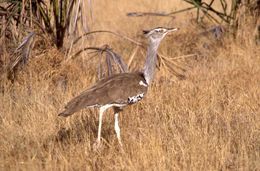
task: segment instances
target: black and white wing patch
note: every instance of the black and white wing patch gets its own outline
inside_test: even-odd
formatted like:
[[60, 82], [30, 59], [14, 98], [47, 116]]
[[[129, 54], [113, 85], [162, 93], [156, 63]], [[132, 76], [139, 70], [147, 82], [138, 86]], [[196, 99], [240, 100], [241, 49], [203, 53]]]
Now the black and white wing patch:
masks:
[[133, 104], [143, 99], [144, 95], [144, 93], [142, 93], [135, 96], [129, 97], [128, 98], [128, 104]]

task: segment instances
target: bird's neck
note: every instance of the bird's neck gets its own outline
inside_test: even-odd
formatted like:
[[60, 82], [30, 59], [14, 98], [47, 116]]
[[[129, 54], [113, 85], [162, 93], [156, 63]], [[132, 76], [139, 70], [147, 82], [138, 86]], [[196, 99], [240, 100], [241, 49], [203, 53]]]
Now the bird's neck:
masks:
[[144, 76], [146, 81], [148, 85], [152, 82], [156, 68], [157, 58], [157, 52], [159, 45], [159, 41], [158, 43], [154, 43], [150, 42], [149, 43], [147, 50], [147, 54], [145, 63], [144, 68]]

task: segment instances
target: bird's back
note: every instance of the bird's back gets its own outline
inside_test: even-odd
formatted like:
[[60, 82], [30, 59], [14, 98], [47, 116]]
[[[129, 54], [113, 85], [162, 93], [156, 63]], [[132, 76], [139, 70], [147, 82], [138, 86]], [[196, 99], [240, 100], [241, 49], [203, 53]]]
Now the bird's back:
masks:
[[125, 73], [117, 74], [99, 81], [94, 85], [88, 89], [84, 91], [79, 95], [71, 100], [65, 107], [65, 110], [58, 115], [64, 116], [68, 116], [86, 107], [95, 106], [102, 106], [108, 104], [115, 104], [122, 105], [131, 104], [136, 102], [142, 99], [144, 95], [147, 91], [147, 85], [142, 73], [137, 72], [135, 73]]

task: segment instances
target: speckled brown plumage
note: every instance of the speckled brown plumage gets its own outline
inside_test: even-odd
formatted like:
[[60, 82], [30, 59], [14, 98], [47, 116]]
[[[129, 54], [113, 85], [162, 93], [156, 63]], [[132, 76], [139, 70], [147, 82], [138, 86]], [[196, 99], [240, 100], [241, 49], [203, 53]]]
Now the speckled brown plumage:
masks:
[[65, 110], [58, 115], [63, 116], [68, 116], [84, 108], [92, 106], [98, 106], [96, 107], [102, 106], [108, 104], [114, 104], [125, 105], [129, 104], [129, 98], [141, 94], [145, 94], [147, 91], [147, 86], [143, 85], [140, 85], [140, 81], [145, 84], [146, 82], [144, 78], [142, 73], [137, 72], [133, 73], [125, 73], [117, 74], [107, 78], [101, 80], [95, 84], [95, 85], [84, 91], [79, 95], [71, 100], [65, 107]]

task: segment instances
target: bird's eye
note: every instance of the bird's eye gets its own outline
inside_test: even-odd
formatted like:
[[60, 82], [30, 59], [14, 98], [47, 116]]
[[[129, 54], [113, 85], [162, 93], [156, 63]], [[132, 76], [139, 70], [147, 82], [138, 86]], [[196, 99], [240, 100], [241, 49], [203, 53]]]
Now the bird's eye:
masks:
[[154, 31], [157, 33], [162, 33], [162, 30], [160, 29]]

